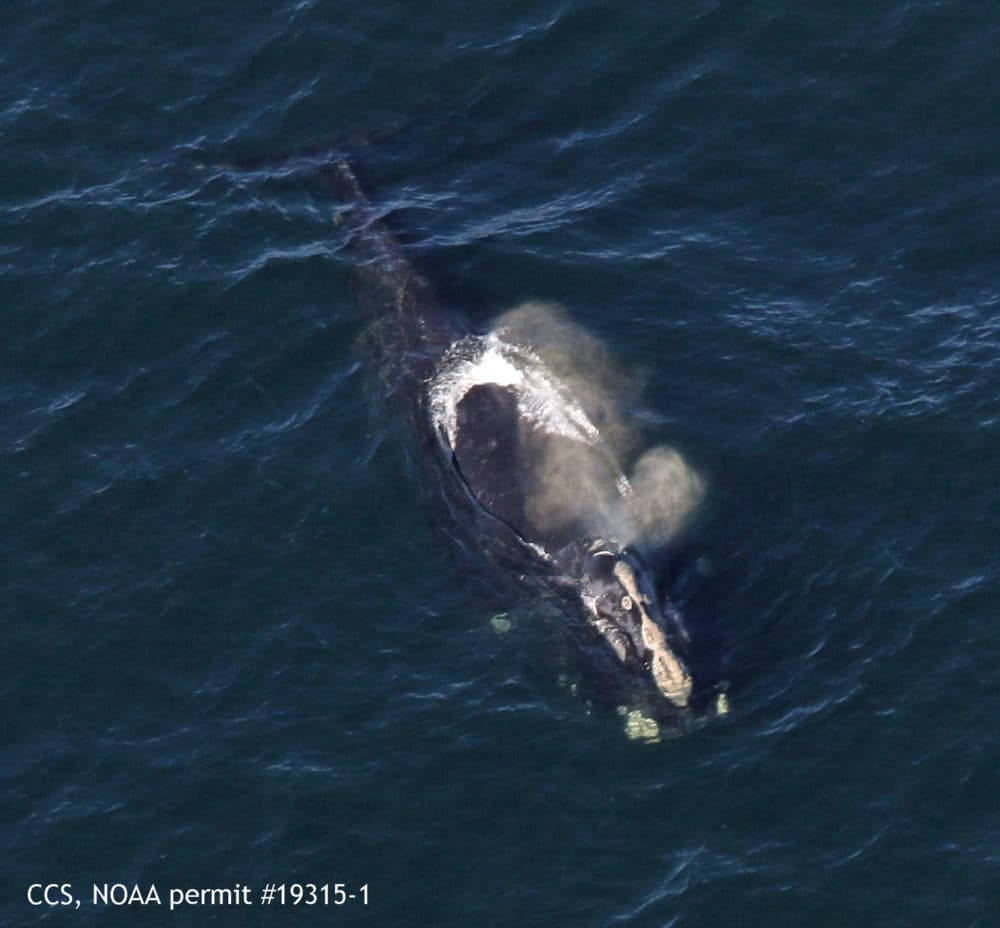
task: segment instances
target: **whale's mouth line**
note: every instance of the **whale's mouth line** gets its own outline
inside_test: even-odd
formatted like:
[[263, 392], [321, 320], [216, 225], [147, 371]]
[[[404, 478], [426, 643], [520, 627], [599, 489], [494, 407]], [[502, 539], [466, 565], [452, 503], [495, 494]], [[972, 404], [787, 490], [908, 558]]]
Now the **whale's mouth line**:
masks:
[[509, 531], [514, 537], [537, 557], [546, 563], [552, 563], [552, 556], [544, 547], [530, 540], [511, 522], [485, 504], [477, 495], [464, 474], [457, 456], [449, 447], [446, 434], [443, 427], [439, 427], [438, 432], [443, 445], [450, 453], [450, 463], [469, 500], [486, 516]]

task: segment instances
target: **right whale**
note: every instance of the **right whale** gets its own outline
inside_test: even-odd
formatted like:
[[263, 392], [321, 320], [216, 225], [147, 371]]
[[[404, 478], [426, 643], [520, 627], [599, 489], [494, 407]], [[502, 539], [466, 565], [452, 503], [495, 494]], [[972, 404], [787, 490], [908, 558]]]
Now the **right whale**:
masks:
[[635, 456], [635, 432], [622, 412], [621, 378], [601, 344], [572, 323], [564, 311], [550, 304], [528, 303], [501, 316], [486, 333], [472, 333], [439, 307], [426, 280], [417, 272], [365, 194], [349, 161], [339, 160], [324, 173], [349, 214], [357, 292], [372, 319], [368, 332], [384, 392], [402, 401], [421, 441], [420, 455], [432, 467], [458, 533], [530, 589], [557, 594], [570, 602], [565, 612], [592, 664], [614, 677], [636, 712], [689, 723], [701, 707], [726, 712], [725, 695], [714, 684], [701, 693], [687, 657], [688, 636], [676, 607], [658, 589], [642, 549], [673, 535], [702, 495], [702, 482], [675, 451], [660, 447]]

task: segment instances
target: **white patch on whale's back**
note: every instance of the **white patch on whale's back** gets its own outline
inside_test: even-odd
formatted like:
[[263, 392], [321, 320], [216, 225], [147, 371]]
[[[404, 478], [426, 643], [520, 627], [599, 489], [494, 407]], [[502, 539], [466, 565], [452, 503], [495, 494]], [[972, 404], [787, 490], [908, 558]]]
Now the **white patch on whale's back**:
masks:
[[489, 384], [512, 388], [517, 400], [520, 417], [525, 423], [542, 432], [592, 444], [600, 442], [600, 433], [585, 411], [568, 390], [530, 349], [504, 341], [495, 331], [484, 337], [469, 337], [458, 342], [448, 351], [433, 379], [430, 388], [430, 408], [434, 424], [443, 431], [452, 447], [455, 443], [457, 428], [457, 408], [463, 397], [474, 387]]

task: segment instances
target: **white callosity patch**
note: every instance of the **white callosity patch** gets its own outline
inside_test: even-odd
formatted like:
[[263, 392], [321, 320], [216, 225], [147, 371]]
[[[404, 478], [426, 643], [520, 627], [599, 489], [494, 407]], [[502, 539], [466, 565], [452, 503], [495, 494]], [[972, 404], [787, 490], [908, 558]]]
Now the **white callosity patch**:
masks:
[[661, 739], [661, 733], [660, 728], [656, 720], [643, 714], [640, 709], [623, 706], [618, 706], [618, 713], [624, 720], [624, 730], [629, 739], [652, 744], [659, 743]]
[[663, 631], [650, 616], [648, 603], [644, 597], [635, 573], [626, 563], [620, 561], [615, 565], [614, 573], [628, 593], [630, 598], [639, 606], [641, 617], [641, 634], [644, 645], [651, 656], [651, 669], [654, 680], [663, 694], [675, 705], [682, 708], [688, 706], [693, 684], [690, 674], [684, 664], [672, 650]]

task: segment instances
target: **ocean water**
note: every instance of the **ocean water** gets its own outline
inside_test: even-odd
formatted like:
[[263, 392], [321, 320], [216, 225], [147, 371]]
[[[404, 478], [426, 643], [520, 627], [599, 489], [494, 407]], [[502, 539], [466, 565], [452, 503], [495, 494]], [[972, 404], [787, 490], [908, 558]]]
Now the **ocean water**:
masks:
[[[735, 926], [994, 926], [1000, 916], [1000, 671], [997, 465], [1000, 460], [1000, 7], [971, 0], [870, 3], [713, 2], [319, 3], [17, 3], [4, 7], [0, 45], [0, 556], [4, 634], [0, 654], [0, 923], [12, 925]], [[646, 385], [633, 411], [649, 441], [680, 448], [708, 489], [669, 570], [672, 595], [728, 668], [731, 712], [695, 731], [649, 744], [627, 738], [619, 716], [567, 688], [560, 656], [531, 620], [537, 604], [516, 595], [449, 537], [402, 416], [373, 400], [349, 252], [331, 195], [315, 177], [327, 151], [356, 155], [376, 203], [446, 304], [477, 328], [524, 299], [555, 300]], [[250, 903], [168, 905], [170, 889], [235, 888], [250, 887]], [[163, 904], [94, 904], [94, 883], [155, 888]], [[293, 905], [292, 884], [328, 884], [329, 904]], [[64, 885], [81, 906], [33, 904], [48, 883]], [[286, 903], [263, 904], [266, 884], [286, 884]], [[501, 636], [490, 620], [505, 611], [514, 626]]]

